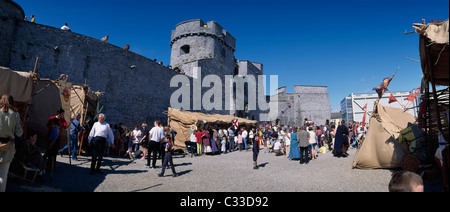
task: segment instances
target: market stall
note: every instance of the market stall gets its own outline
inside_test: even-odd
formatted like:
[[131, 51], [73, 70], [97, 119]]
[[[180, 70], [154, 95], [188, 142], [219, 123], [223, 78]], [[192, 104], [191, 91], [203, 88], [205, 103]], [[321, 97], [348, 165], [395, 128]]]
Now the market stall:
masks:
[[214, 128], [219, 129], [226, 129], [232, 125], [233, 120], [237, 119], [237, 123], [239, 127], [244, 126], [251, 126], [256, 127], [257, 121], [232, 116], [228, 115], [212, 114], [208, 114], [196, 112], [192, 112], [168, 108], [168, 124], [171, 128], [177, 132], [175, 139], [175, 148], [186, 150], [185, 141], [190, 141], [190, 135], [193, 131], [197, 127], [209, 129]]
[[449, 143], [449, 116], [448, 118], [449, 105], [449, 23], [448, 19], [442, 22], [433, 20], [431, 23], [426, 24], [425, 20], [422, 20], [423, 23], [413, 24], [416, 33], [419, 34], [419, 44], [420, 60], [423, 73], [422, 88], [422, 96], [418, 120], [426, 135], [427, 147], [427, 156], [426, 163], [432, 163], [435, 159], [443, 172], [443, 183], [444, 190], [449, 191], [449, 151], [448, 147]]

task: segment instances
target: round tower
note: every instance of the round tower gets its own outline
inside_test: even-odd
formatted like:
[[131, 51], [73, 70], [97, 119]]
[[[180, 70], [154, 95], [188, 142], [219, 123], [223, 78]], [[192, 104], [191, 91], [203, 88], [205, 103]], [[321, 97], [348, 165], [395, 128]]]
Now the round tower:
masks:
[[174, 69], [177, 67], [183, 71], [189, 76], [193, 76], [193, 67], [201, 67], [203, 77], [207, 74], [226, 75], [233, 74], [236, 65], [234, 55], [236, 39], [226, 31], [217, 23], [213, 21], [205, 23], [199, 19], [193, 20], [185, 21], [176, 25], [176, 29], [172, 31], [171, 38], [171, 65]]
[[0, 66], [10, 67], [11, 58], [11, 50], [14, 40], [14, 34], [18, 26], [18, 22], [24, 20], [24, 12], [22, 8], [16, 3], [10, 0], [0, 0]]

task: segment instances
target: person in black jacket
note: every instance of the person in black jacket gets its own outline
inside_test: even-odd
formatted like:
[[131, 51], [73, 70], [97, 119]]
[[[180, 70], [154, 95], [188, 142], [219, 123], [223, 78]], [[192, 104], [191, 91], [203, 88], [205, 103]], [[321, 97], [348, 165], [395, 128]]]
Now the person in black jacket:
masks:
[[164, 175], [165, 170], [169, 163], [173, 174], [172, 177], [176, 177], [177, 175], [177, 174], [174, 168], [172, 155], [173, 155], [174, 146], [170, 135], [166, 135], [165, 138], [164, 150], [165, 152], [163, 160], [164, 160], [162, 167], [161, 173], [158, 174], [159, 177], [163, 177]]
[[345, 121], [343, 120], [342, 119], [341, 123], [336, 130], [335, 140], [334, 149], [334, 156], [339, 157], [345, 157], [349, 154], [346, 154], [346, 150], [347, 150], [349, 144], [348, 137], [349, 133], [348, 129], [345, 124]]

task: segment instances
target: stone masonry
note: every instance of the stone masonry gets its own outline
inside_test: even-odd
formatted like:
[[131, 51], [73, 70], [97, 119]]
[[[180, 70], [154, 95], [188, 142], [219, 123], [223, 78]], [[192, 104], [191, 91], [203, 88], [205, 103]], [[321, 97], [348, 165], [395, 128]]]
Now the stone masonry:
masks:
[[278, 101], [271, 101], [271, 104], [277, 104], [279, 110], [269, 115], [272, 119], [278, 118], [281, 125], [298, 126], [303, 126], [305, 118], [313, 122], [318, 125], [322, 125], [326, 123], [326, 120], [331, 119], [331, 111], [329, 101], [329, 96], [326, 86], [318, 86], [296, 85], [294, 87], [294, 93], [286, 93], [286, 86], [277, 89]]
[[[68, 81], [79, 84], [84, 84], [85, 78], [91, 90], [105, 92], [100, 101], [104, 106], [103, 112], [108, 116], [107, 121], [113, 124], [123, 123], [129, 127], [143, 122], [150, 123], [154, 120], [167, 121], [167, 116], [163, 113], [169, 107], [171, 94], [180, 87], [170, 87], [170, 80], [179, 73], [150, 59], [109, 43], [73, 32], [64, 31], [54, 27], [23, 21], [25, 14], [21, 6], [10, 0], [0, 0], [0, 65], [19, 71], [29, 71], [33, 69], [37, 57], [39, 57], [38, 72], [40, 78], [56, 79], [62, 74], [68, 75]], [[192, 82], [192, 67], [197, 66], [202, 68], [202, 77], [213, 73], [223, 79], [225, 75], [235, 75], [246, 72], [251, 69], [250, 74], [262, 74], [262, 64], [249, 62], [239, 62], [234, 58], [235, 44], [235, 38], [214, 21], [205, 23], [199, 19], [182, 22], [173, 31], [170, 45], [172, 49], [171, 60], [172, 68], [178, 67], [183, 70]], [[208, 113], [233, 114], [258, 119], [258, 111], [202, 111]], [[209, 88], [202, 88], [202, 94]]]

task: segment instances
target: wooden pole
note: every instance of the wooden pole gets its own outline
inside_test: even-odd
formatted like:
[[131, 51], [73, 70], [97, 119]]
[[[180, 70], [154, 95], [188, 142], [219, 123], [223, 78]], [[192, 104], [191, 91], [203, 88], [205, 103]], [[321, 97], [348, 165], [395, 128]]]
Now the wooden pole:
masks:
[[431, 83], [432, 87], [433, 102], [435, 109], [436, 109], [435, 114], [437, 121], [438, 128], [440, 132], [442, 132], [442, 128], [440, 114], [438, 104], [438, 100], [437, 96], [435, 83], [433, 73], [433, 68], [431, 62], [430, 54], [430, 50], [428, 46], [428, 42], [426, 37], [421, 36], [424, 41], [424, 46], [426, 49], [427, 67], [428, 69], [429, 79]]
[[421, 63], [419, 62], [421, 61], [410, 58], [406, 57], [404, 58], [415, 62]]
[[37, 66], [39, 61], [39, 57], [36, 57], [36, 60], [33, 72], [35, 74], [37, 71]]
[[85, 122], [87, 114], [87, 107], [86, 93], [85, 88], [86, 90], [86, 84], [87, 80], [85, 77], [85, 83], [83, 87], [83, 91], [85, 96], [84, 98], [83, 105], [83, 118], [80, 124], [83, 126], [83, 130], [82, 132], [77, 135], [79, 135], [78, 140], [80, 140], [80, 142], [77, 154], [79, 156], [81, 153], [81, 151], [84, 139], [85, 131], [85, 127], [84, 129], [85, 123]]

